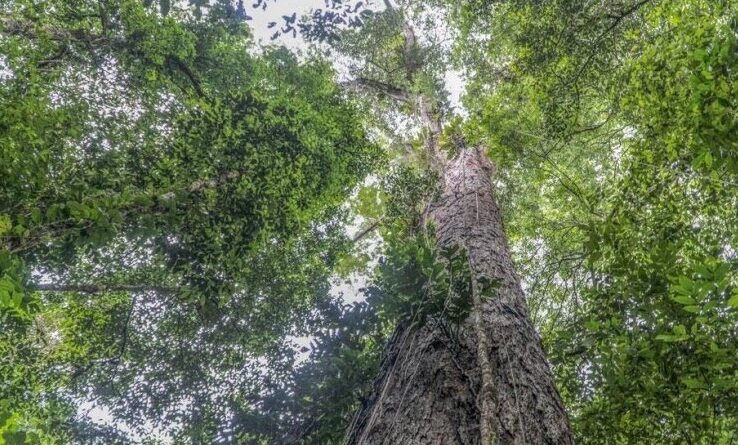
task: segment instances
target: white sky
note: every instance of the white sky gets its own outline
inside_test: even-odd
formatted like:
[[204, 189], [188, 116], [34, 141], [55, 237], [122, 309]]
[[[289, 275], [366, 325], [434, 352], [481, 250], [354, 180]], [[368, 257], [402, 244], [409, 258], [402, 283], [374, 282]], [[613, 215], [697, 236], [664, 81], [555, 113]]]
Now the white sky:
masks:
[[[282, 45], [296, 52], [304, 51], [308, 47], [300, 37], [293, 38], [291, 32], [287, 35], [282, 35], [275, 40], [271, 40], [271, 36], [285, 23], [281, 16], [289, 16], [294, 12], [299, 17], [306, 15], [313, 9], [325, 8], [325, 0], [278, 0], [274, 2], [270, 2], [265, 10], [260, 9], [248, 9], [248, 13], [253, 19], [248, 22], [253, 31], [256, 42], [262, 45]], [[465, 115], [460, 99], [465, 86], [464, 79], [459, 71], [447, 71], [445, 78], [445, 83], [450, 95], [449, 99], [456, 112]], [[371, 9], [377, 9], [382, 6], [382, 1], [368, 0], [364, 4]], [[278, 24], [272, 28], [268, 28], [269, 22], [275, 22]], [[446, 24], [439, 24], [440, 28]], [[247, 2], [252, 0], [244, 0]]]
[[[296, 11], [298, 17], [307, 14], [312, 9], [324, 8], [324, 0], [278, 0], [275, 2], [269, 2], [265, 10], [260, 9], [250, 9], [246, 12], [254, 19], [248, 22], [251, 27], [257, 42], [264, 44], [278, 44], [286, 46], [291, 49], [301, 49], [305, 47], [304, 43], [299, 36], [293, 39], [291, 35], [287, 36], [283, 35], [275, 41], [271, 41], [270, 37], [282, 26], [284, 22], [282, 18], [283, 15], [289, 16]], [[268, 23], [272, 21], [278, 24], [272, 29], [268, 29]], [[251, 0], [244, 0], [248, 2]]]

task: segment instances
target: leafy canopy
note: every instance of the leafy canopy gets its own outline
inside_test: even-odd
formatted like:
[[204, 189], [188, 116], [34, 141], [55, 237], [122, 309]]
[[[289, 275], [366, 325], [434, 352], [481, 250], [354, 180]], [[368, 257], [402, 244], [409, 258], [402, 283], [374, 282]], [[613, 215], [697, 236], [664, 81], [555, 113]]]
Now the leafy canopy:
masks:
[[[462, 298], [468, 283], [457, 255], [442, 262], [421, 222], [425, 203], [433, 199], [435, 179], [417, 148], [430, 138], [418, 129], [417, 114], [447, 125], [438, 143], [446, 150], [457, 133], [485, 147], [496, 166], [497, 191], [520, 274], [579, 443], [733, 443], [738, 424], [736, 186], [736, 4], [732, 1], [683, 0], [398, 2], [395, 9], [370, 14], [363, 3], [331, 2], [305, 22], [289, 14], [275, 31], [332, 43], [331, 50], [348, 57], [350, 75], [385, 94], [361, 94], [350, 100], [335, 84], [330, 65], [314, 58], [301, 62], [284, 50], [266, 48], [257, 56], [244, 23], [249, 14], [242, 2], [89, 0], [35, 2], [18, 0], [0, 6], [0, 157], [0, 373], [11, 377], [0, 388], [0, 443], [154, 443], [166, 434], [175, 443], [338, 443], [380, 365], [380, 352], [396, 323], [412, 323], [426, 315], [463, 318], [467, 300], [445, 300], [454, 285]], [[329, 277], [359, 270], [369, 275], [362, 302], [349, 305], [331, 293]], [[346, 207], [362, 215], [383, 241], [373, 252], [345, 237]], [[465, 118], [452, 120], [443, 78], [449, 67], [466, 72]], [[81, 399], [105, 406], [117, 424], [107, 428], [75, 415]], [[394, 160], [382, 168], [378, 147], [366, 141], [365, 126], [381, 137]], [[310, 355], [299, 360], [289, 343], [296, 335], [311, 338]], [[374, 183], [351, 193], [370, 171], [378, 175]], [[140, 418], [166, 432], [157, 436]], [[449, 19], [448, 34], [433, 31]], [[428, 108], [416, 98], [433, 98]]]
[[81, 397], [107, 407], [118, 420], [150, 418], [196, 442], [211, 441], [222, 429], [206, 420], [218, 415], [217, 425], [249, 406], [252, 395], [261, 391], [263, 360], [274, 362], [273, 373], [290, 363], [292, 351], [283, 347], [284, 336], [301, 332], [312, 322], [314, 305], [327, 302], [328, 270], [345, 246], [339, 205], [379, 159], [378, 149], [367, 140], [357, 111], [336, 86], [331, 66], [316, 58], [301, 62], [283, 49], [267, 49], [257, 57], [252, 50], [248, 29], [223, 8], [212, 8], [207, 15], [193, 16], [183, 9], [160, 14], [135, 0], [81, 1], [12, 2], [0, 8], [0, 59], [4, 68], [0, 97], [5, 111], [0, 118], [0, 340], [2, 374], [8, 377], [0, 389], [0, 436], [10, 443], [69, 442], [75, 434], [80, 442], [115, 439], [89, 425], [73, 425], [74, 409]]

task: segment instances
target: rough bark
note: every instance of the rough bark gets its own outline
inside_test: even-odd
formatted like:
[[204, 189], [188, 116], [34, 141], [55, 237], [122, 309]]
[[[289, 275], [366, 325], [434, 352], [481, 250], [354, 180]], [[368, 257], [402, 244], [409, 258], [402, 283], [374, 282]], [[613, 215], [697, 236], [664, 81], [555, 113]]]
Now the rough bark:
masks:
[[[481, 150], [467, 148], [445, 165], [441, 197], [427, 209], [430, 220], [434, 223], [438, 244], [442, 247], [456, 245], [466, 250], [473, 278], [474, 308], [467, 320], [456, 326], [449, 326], [441, 319], [432, 320], [419, 329], [399, 327], [386, 349], [380, 373], [367, 403], [357, 414], [346, 436], [346, 444], [353, 445], [397, 444], [463, 444], [467, 445], [512, 444], [573, 444], [567, 417], [536, 332], [529, 319], [525, 299], [510, 256], [499, 210], [493, 195], [490, 164]], [[492, 297], [481, 298], [478, 291], [480, 284], [490, 280], [498, 284]], [[484, 431], [491, 431], [491, 437], [483, 437]]]

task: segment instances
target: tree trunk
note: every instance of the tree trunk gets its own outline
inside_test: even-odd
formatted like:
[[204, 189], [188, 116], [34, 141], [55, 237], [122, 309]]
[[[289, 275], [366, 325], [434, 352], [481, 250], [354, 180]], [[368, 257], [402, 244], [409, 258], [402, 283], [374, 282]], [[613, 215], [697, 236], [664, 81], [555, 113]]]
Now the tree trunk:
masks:
[[[572, 444], [573, 440], [566, 414], [536, 332], [529, 318], [524, 296], [511, 259], [499, 211], [493, 195], [490, 164], [480, 149], [465, 148], [444, 169], [441, 197], [428, 208], [428, 214], [435, 227], [439, 247], [459, 246], [466, 251], [472, 273], [473, 309], [468, 319], [456, 327], [450, 326], [441, 319], [431, 320], [419, 329], [398, 328], [386, 349], [378, 378], [365, 405], [357, 414], [345, 440], [350, 445], [398, 444], [444, 444], [486, 445], [493, 444]], [[498, 283], [491, 298], [481, 298], [478, 287], [489, 280]]]

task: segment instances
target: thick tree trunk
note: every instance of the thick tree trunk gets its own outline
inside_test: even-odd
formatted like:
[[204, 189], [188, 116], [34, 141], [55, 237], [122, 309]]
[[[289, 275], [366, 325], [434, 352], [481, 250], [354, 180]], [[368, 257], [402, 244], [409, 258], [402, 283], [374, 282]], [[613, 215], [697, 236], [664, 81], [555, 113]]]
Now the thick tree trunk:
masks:
[[[448, 326], [443, 320], [432, 320], [419, 329], [398, 328], [385, 353], [379, 377], [365, 406], [358, 412], [348, 433], [346, 443], [352, 445], [396, 444], [444, 444], [488, 445], [493, 444], [572, 444], [573, 440], [565, 411], [557, 391], [537, 334], [529, 319], [525, 300], [512, 262], [490, 179], [491, 167], [481, 150], [467, 148], [445, 166], [441, 197], [427, 211], [435, 226], [437, 241], [441, 247], [456, 245], [466, 250], [472, 272], [474, 300], [473, 310], [467, 320], [457, 327]], [[486, 280], [498, 283], [491, 298], [480, 298], [479, 288]]]

